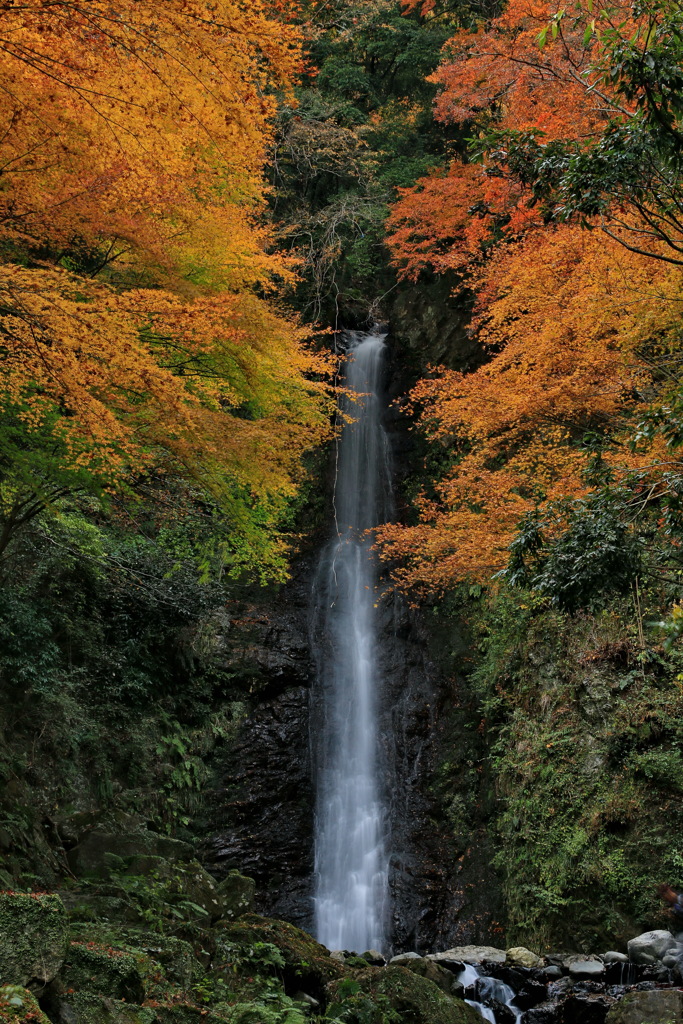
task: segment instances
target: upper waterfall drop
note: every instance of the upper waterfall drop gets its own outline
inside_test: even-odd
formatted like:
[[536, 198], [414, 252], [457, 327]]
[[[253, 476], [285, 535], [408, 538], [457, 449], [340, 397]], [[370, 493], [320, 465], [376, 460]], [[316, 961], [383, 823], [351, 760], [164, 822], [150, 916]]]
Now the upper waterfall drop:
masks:
[[315, 930], [317, 939], [328, 948], [358, 951], [387, 948], [388, 885], [387, 816], [379, 779], [379, 701], [381, 685], [377, 654], [376, 591], [379, 577], [368, 531], [387, 519], [390, 508], [390, 469], [388, 440], [382, 425], [381, 382], [385, 347], [384, 334], [349, 334], [345, 385], [357, 398], [345, 397], [341, 404], [346, 417], [338, 443], [335, 489], [335, 536], [323, 549], [314, 583], [313, 622], [313, 646], [318, 668], [314, 707], [317, 778], [315, 838]]

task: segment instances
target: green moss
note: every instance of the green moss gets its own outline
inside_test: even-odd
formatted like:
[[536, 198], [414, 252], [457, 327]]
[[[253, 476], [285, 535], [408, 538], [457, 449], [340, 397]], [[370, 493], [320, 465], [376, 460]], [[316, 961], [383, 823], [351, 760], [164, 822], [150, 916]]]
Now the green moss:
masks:
[[330, 985], [330, 992], [333, 1002], [329, 1009], [330, 1016], [336, 1016], [347, 1024], [402, 1024], [405, 1020], [415, 1024], [482, 1024], [480, 1015], [461, 1000], [449, 997], [432, 982], [398, 966], [390, 966], [383, 969], [371, 968], [368, 972], [357, 972], [353, 979], [347, 979]]
[[135, 955], [121, 950], [92, 943], [82, 943], [72, 942], [68, 950], [64, 966], [60, 974], [60, 981], [65, 988], [83, 991], [112, 998], [141, 1003], [145, 997], [145, 975], [154, 973], [155, 966], [142, 954]]
[[153, 1008], [142, 1007], [128, 1004], [124, 1001], [112, 999], [86, 992], [77, 992], [67, 996], [62, 1002], [61, 1006], [70, 1010], [77, 1024], [156, 1024], [157, 1019], [156, 1012]]
[[62, 964], [67, 946], [67, 918], [65, 909], [60, 897], [54, 894], [18, 893], [6, 892], [0, 894], [0, 978], [6, 982], [23, 986], [32, 981], [47, 982], [53, 978]]
[[246, 948], [262, 943], [276, 947], [282, 955], [282, 973], [287, 982], [316, 996], [321, 993], [327, 983], [338, 979], [344, 975], [344, 967], [329, 956], [329, 952], [309, 935], [292, 925], [282, 921], [263, 918], [257, 915], [249, 914], [234, 922], [220, 922], [214, 931], [215, 940], [219, 949], [234, 946]]
[[503, 880], [508, 922], [508, 942], [546, 951], [554, 947], [592, 949], [626, 940], [638, 931], [658, 926], [657, 884], [664, 879], [679, 887], [683, 881], [683, 859], [678, 851], [683, 815], [680, 793], [683, 782], [683, 715], [676, 661], [656, 649], [640, 655], [636, 621], [629, 603], [617, 604], [598, 614], [565, 615], [536, 608], [527, 596], [502, 594], [492, 601], [480, 620], [487, 632], [482, 659], [473, 680], [479, 694], [495, 797], [495, 861]]

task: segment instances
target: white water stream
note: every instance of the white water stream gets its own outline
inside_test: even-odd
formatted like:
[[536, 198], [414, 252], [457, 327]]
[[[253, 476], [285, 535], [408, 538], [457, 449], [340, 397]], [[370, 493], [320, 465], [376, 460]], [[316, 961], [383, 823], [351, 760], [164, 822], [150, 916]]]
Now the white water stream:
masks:
[[496, 1018], [492, 1006], [486, 1004], [494, 1001], [508, 1007], [515, 1016], [515, 1024], [519, 1024], [522, 1013], [514, 1004], [515, 993], [511, 987], [497, 979], [482, 975], [474, 965], [466, 965], [458, 976], [458, 981], [467, 989], [474, 987], [477, 998], [464, 1000], [472, 1007], [487, 1021], [491, 1024], [496, 1024]]
[[361, 398], [344, 400], [341, 409], [355, 420], [344, 424], [338, 444], [334, 503], [335, 535], [322, 553], [314, 586], [313, 645], [319, 669], [314, 698], [315, 746], [317, 754], [317, 803], [315, 833], [315, 935], [327, 948], [352, 950], [385, 949], [388, 882], [388, 860], [385, 847], [386, 817], [379, 780], [378, 698], [381, 684], [377, 653], [377, 566], [366, 531], [385, 520], [389, 510], [390, 480], [387, 436], [382, 428], [380, 393], [384, 347], [382, 334], [349, 334], [349, 352], [346, 368], [346, 387]]

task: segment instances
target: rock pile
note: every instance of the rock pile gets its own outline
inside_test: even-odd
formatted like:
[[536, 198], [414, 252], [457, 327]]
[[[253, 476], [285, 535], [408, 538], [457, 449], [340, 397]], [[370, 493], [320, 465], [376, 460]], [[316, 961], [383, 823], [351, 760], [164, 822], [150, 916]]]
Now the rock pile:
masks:
[[[492, 1024], [683, 1024], [683, 941], [683, 933], [679, 938], [664, 929], [640, 934], [628, 943], [628, 954], [612, 950], [599, 955], [585, 954], [559, 954], [541, 956], [523, 947], [504, 949], [486, 946], [463, 946], [424, 956], [411, 952], [399, 954], [388, 961], [434, 982], [444, 993], [464, 999]], [[337, 952], [335, 956], [348, 963], [362, 962], [363, 957]], [[376, 953], [362, 955], [376, 964]]]

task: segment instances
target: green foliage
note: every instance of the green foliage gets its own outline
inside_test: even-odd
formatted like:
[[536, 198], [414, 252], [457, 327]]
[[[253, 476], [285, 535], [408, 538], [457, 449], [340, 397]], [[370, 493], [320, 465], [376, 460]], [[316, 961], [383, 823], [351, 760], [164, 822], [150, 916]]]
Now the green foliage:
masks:
[[[642, 571], [642, 541], [624, 515], [624, 504], [631, 504], [632, 493], [604, 490], [586, 499], [556, 504], [541, 517], [538, 513], [531, 514], [522, 523], [518, 534], [510, 547], [511, 555], [508, 566], [502, 574], [511, 585], [533, 590], [563, 610], [574, 611], [580, 608], [596, 608], [602, 606], [610, 594], [628, 592]], [[559, 532], [557, 522], [564, 524]]]
[[369, 995], [362, 991], [360, 984], [354, 980], [347, 977], [337, 988], [337, 998], [328, 1008], [327, 1018], [331, 1024], [400, 1024], [401, 1016], [393, 1009], [387, 997], [383, 995]]
[[434, 125], [431, 108], [436, 88], [426, 80], [439, 62], [441, 48], [456, 27], [455, 13], [425, 19], [416, 13], [404, 14], [399, 0], [380, 0], [376, 3], [331, 3], [316, 11], [310, 31], [310, 60], [315, 72], [299, 91], [297, 109], [282, 109], [274, 161], [275, 215], [293, 226], [287, 231], [291, 244], [305, 260], [305, 277], [295, 299], [311, 320], [320, 318], [336, 324], [340, 314], [350, 321], [366, 319], [376, 300], [396, 283], [384, 250], [384, 221], [398, 188], [410, 186], [431, 168], [442, 163], [452, 137]]
[[[496, 797], [492, 826], [496, 833], [496, 866], [502, 877], [508, 917], [508, 940], [542, 950], [565, 945], [587, 949], [628, 937], [637, 930], [655, 926], [657, 908], [656, 885], [665, 879], [679, 885], [683, 864], [676, 861], [677, 836], [683, 824], [681, 803], [683, 719], [681, 715], [678, 651], [644, 660], [637, 654], [641, 635], [633, 603], [610, 603], [600, 612], [571, 616], [536, 608], [528, 594], [502, 591], [477, 610], [478, 621], [486, 631], [481, 660], [473, 676], [485, 720], [490, 769]], [[648, 606], [658, 595], [650, 591], [641, 596]]]

